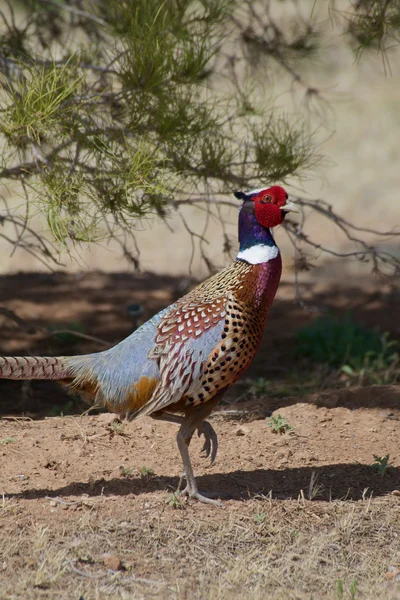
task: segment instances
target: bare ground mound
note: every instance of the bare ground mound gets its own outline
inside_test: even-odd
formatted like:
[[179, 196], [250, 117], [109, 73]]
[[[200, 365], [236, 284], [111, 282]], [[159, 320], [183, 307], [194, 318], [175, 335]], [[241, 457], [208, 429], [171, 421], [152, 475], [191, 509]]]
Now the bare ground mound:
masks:
[[[175, 444], [175, 426], [146, 419], [130, 423], [111, 422], [107, 415], [42, 418], [49, 408], [62, 407], [66, 399], [57, 388], [44, 383], [23, 388], [16, 383], [0, 382], [1, 414], [0, 435], [0, 599], [93, 599], [169, 598], [190, 599], [260, 598], [400, 598], [400, 388], [395, 386], [327, 390], [246, 401], [239, 385], [231, 392], [236, 406], [225, 405], [212, 418], [221, 443], [215, 465], [199, 455], [202, 440], [194, 439], [191, 451], [200, 488], [218, 495], [226, 505], [221, 509], [180, 500], [175, 495], [182, 467]], [[147, 317], [179, 293], [179, 284], [174, 279], [94, 274], [80, 279], [67, 276], [3, 278], [1, 303], [35, 325], [83, 322], [88, 333], [113, 341], [127, 335], [131, 326], [123, 308], [132, 302], [144, 302]], [[288, 352], [295, 329], [313, 317], [292, 304], [290, 288], [283, 286], [260, 354], [248, 377], [282, 378], [291, 365]], [[323, 288], [309, 291], [315, 302], [342, 310], [356, 306], [363, 322], [393, 330], [395, 302], [391, 290], [352, 290], [338, 294]], [[61, 353], [56, 341], [40, 334], [30, 335], [4, 317], [1, 353], [21, 352]], [[283, 416], [293, 429], [283, 435], [275, 434], [264, 417], [272, 412]], [[78, 352], [98, 349], [93, 342], [63, 343], [61, 351]], [[373, 456], [390, 457], [390, 466], [379, 473]]]

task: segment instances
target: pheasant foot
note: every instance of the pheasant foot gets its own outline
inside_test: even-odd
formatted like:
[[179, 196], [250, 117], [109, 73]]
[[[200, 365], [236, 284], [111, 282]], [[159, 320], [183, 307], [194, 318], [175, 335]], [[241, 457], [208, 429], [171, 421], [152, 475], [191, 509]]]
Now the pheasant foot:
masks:
[[186, 487], [181, 491], [181, 485], [183, 480], [187, 476], [184, 474], [182, 474], [179, 481], [177, 492], [182, 496], [187, 496], [185, 497], [196, 499], [201, 502], [211, 504], [216, 506], [223, 507], [223, 503], [217, 500], [212, 498], [212, 494], [203, 494], [198, 491], [197, 484], [194, 477], [191, 483], [187, 483]]
[[213, 427], [208, 421], [204, 421], [201, 426], [198, 427], [198, 436], [204, 435], [205, 441], [201, 452], [204, 452], [206, 458], [210, 457], [211, 464], [214, 464], [218, 449], [218, 438], [216, 433]]
[[198, 500], [200, 502], [220, 507], [224, 507], [224, 504], [220, 501], [212, 498], [199, 492], [197, 489], [191, 489], [188, 484], [180, 493], [181, 495]]

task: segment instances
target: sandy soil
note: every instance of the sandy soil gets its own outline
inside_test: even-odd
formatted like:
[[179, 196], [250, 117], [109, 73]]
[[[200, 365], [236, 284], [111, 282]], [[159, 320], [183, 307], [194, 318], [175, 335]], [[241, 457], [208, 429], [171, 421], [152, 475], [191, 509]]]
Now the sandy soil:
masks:
[[[244, 594], [257, 598], [337, 598], [341, 580], [346, 591], [355, 585], [360, 598], [400, 598], [400, 514], [399, 407], [400, 387], [345, 391], [351, 404], [332, 408], [302, 402], [278, 409], [294, 429], [284, 435], [274, 434], [264, 418], [242, 423], [221, 412], [212, 418], [219, 435], [220, 449], [215, 465], [199, 455], [201, 440], [192, 441], [192, 458], [200, 487], [224, 500], [224, 509], [174, 499], [181, 470], [173, 426], [148, 420], [129, 423], [110, 422], [109, 415], [86, 417], [57, 417], [36, 421], [11, 418], [0, 422], [1, 493], [0, 598], [238, 598]], [[391, 456], [391, 465], [382, 477], [373, 467], [374, 454]], [[375, 396], [379, 398], [377, 407], [362, 407]]]

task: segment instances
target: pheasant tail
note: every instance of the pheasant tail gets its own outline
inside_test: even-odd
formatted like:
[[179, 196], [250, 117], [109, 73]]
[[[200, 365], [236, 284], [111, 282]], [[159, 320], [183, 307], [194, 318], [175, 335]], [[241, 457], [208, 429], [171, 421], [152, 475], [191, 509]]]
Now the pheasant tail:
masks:
[[0, 357], [0, 378], [17, 379], [37, 379], [60, 380], [70, 377], [69, 370], [66, 364], [64, 357]]

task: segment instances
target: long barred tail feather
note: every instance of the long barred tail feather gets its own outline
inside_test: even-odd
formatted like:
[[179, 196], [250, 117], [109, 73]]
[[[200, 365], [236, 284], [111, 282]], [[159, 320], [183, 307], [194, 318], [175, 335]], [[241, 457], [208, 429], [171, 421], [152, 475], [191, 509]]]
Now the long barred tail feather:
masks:
[[66, 363], [67, 359], [64, 357], [31, 357], [0, 357], [0, 378], [15, 379], [15, 380], [26, 379], [36, 379], [59, 380], [66, 379], [71, 377], [70, 371]]

